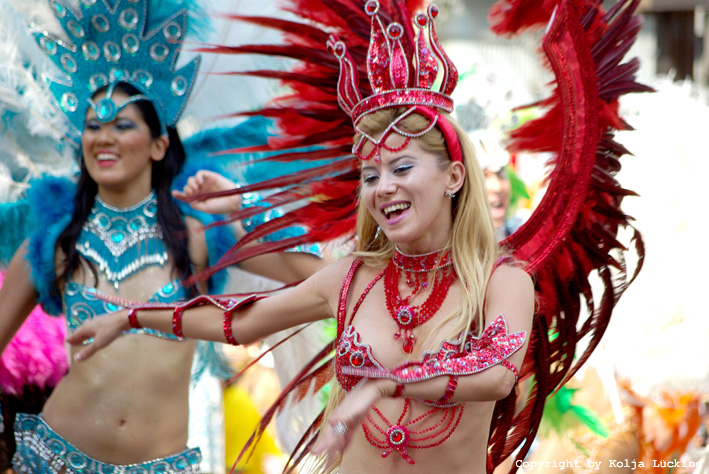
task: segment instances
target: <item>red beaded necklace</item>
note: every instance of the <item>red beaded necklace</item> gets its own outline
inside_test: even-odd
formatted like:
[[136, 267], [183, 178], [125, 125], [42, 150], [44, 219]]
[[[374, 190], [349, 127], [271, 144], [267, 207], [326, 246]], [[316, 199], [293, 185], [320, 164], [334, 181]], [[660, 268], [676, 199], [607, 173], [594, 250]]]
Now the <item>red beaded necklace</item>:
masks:
[[[404, 401], [404, 408], [397, 422], [393, 424], [384, 416], [378, 408], [372, 406], [372, 409], [384, 423], [384, 428], [368, 414], [362, 426], [366, 438], [370, 444], [377, 448], [385, 450], [380, 454], [384, 459], [395, 450], [410, 464], [415, 464], [414, 460], [408, 453], [408, 449], [419, 449], [430, 448], [440, 445], [450, 437], [456, 429], [463, 414], [464, 404], [461, 404], [446, 408], [434, 408], [415, 418], [403, 423], [403, 420], [408, 412], [410, 401], [407, 397]], [[427, 427], [414, 430], [413, 426], [434, 415], [441, 416], [438, 421]], [[378, 436], [383, 434], [383, 439]]]
[[[395, 339], [403, 338], [403, 350], [407, 353], [412, 353], [415, 340], [413, 329], [429, 320], [440, 308], [448, 293], [450, 287], [456, 277], [451, 255], [447, 249], [420, 255], [407, 255], [400, 252], [397, 248], [384, 273], [384, 288], [387, 308], [399, 329], [394, 335]], [[428, 289], [428, 273], [435, 271], [429, 294], [421, 305], [414, 305], [410, 303], [417, 294]], [[411, 294], [402, 298], [399, 292], [399, 282], [403, 272], [407, 284], [412, 290]]]

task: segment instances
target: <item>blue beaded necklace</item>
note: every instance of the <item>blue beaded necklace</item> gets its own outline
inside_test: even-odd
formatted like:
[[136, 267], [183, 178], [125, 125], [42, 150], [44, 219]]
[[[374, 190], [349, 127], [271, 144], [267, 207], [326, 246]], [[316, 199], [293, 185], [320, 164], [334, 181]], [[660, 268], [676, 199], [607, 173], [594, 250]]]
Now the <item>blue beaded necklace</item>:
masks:
[[108, 205], [97, 195], [94, 205], [88, 219], [84, 224], [76, 246], [77, 251], [87, 260], [95, 264], [108, 281], [118, 290], [120, 282], [147, 266], [166, 264], [168, 257], [167, 247], [163, 240], [163, 232], [157, 221], [157, 198], [153, 189], [150, 194], [140, 202], [128, 208], [118, 208]]

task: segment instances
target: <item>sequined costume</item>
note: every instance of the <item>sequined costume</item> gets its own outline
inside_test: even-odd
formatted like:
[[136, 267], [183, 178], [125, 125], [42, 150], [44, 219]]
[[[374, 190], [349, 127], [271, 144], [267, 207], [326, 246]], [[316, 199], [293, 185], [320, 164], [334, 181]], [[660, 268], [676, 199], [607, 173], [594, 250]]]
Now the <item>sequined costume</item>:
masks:
[[67, 474], [90, 473], [114, 473], [149, 474], [160, 473], [189, 474], [200, 473], [199, 464], [201, 460], [201, 455], [198, 449], [189, 449], [171, 456], [128, 465], [113, 465], [98, 461], [84, 454], [49, 427], [41, 416], [18, 414], [15, 427], [18, 448], [14, 459], [14, 469], [17, 474], [28, 474], [59, 473], [64, 467]]
[[[526, 336], [524, 332], [507, 336], [505, 319], [501, 314], [483, 332], [480, 337], [475, 337], [471, 331], [456, 341], [443, 341], [438, 351], [426, 351], [420, 362], [410, 362], [391, 370], [386, 369], [377, 361], [369, 345], [360, 341], [360, 335], [352, 323], [358, 308], [354, 308], [350, 318], [350, 324], [346, 325], [346, 302], [355, 272], [362, 264], [362, 260], [355, 260], [343, 283], [338, 309], [337, 321], [338, 325], [338, 341], [335, 359], [335, 371], [338, 382], [347, 393], [364, 377], [371, 378], [390, 378], [400, 383], [418, 382], [442, 375], [467, 375], [481, 371], [498, 364], [505, 366], [517, 376], [517, 368], [506, 359], [522, 347]], [[364, 298], [371, 288], [370, 284], [360, 299]], [[434, 402], [419, 400], [424, 403], [441, 406]]]
[[[346, 318], [348, 294], [356, 271], [364, 263], [356, 258], [343, 282], [338, 304], [337, 323], [337, 342], [335, 358], [335, 375], [339, 385], [349, 393], [362, 378], [389, 378], [401, 383], [410, 383], [447, 375], [467, 375], [479, 372], [498, 364], [502, 365], [518, 375], [517, 368], [506, 359], [522, 347], [527, 335], [523, 332], [507, 337], [504, 318], [501, 314], [478, 338], [470, 331], [455, 341], [444, 340], [437, 351], [425, 351], [420, 362], [409, 362], [390, 371], [377, 361], [369, 345], [362, 342], [353, 322], [360, 304], [380, 277], [376, 277], [366, 288], [353, 308], [348, 325]], [[381, 456], [385, 457], [395, 450], [410, 464], [416, 463], [407, 450], [426, 448], [436, 446], [446, 441], [456, 429], [464, 411], [464, 403], [442, 400], [427, 400], [404, 398], [402, 414], [396, 422], [391, 421], [376, 407], [371, 407], [376, 416], [368, 415], [362, 425], [366, 439], [375, 447], [384, 450]], [[403, 423], [412, 400], [434, 407], [421, 415]]]
[[[152, 265], [165, 265], [168, 260], [167, 247], [162, 239], [163, 235], [156, 217], [157, 200], [154, 191], [143, 200], [129, 209], [118, 209], [108, 205], [98, 196], [88, 220], [84, 225], [76, 247], [83, 258], [95, 264], [104, 277], [117, 289], [121, 281]], [[105, 301], [97, 289], [70, 280], [64, 287], [63, 300], [67, 317], [68, 333], [74, 332], [85, 320], [122, 309]], [[176, 279], [155, 289], [149, 301], [168, 302], [186, 298], [189, 294]], [[141, 328], [127, 331], [131, 333], [149, 334], [175, 340], [180, 340], [173, 335]]]

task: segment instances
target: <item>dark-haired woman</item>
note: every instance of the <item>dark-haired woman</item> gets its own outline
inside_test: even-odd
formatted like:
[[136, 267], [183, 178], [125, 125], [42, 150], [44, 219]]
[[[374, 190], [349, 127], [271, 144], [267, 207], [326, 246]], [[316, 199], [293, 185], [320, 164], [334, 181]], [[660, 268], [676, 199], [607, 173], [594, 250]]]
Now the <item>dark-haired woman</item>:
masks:
[[[172, 182], [186, 159], [177, 130], [163, 126], [152, 102], [132, 86], [120, 81], [96, 92], [88, 109], [81, 141], [82, 152], [81, 171], [72, 204], [63, 207], [55, 200], [67, 200], [71, 187], [59, 179], [44, 184], [42, 199], [50, 209], [62, 209], [49, 214], [41, 230], [24, 243], [10, 263], [5, 283], [0, 290], [0, 348], [4, 348], [38, 301], [49, 311], [66, 314], [69, 334], [86, 321], [121, 308], [103, 300], [107, 297], [132, 300], [169, 302], [194, 296], [201, 288], [183, 286], [184, 279], [208, 265], [207, 242], [197, 219], [184, 216], [170, 196]], [[132, 328], [123, 340], [86, 364], [74, 364], [56, 387], [39, 416], [18, 414], [15, 425], [17, 451], [13, 462], [15, 471], [36, 473], [117, 472], [163, 472], [188, 473], [199, 472], [200, 451], [187, 448], [189, 386], [195, 341], [155, 330]], [[294, 254], [285, 259], [298, 265], [276, 265], [281, 280], [303, 279], [298, 270], [318, 263], [312, 256]], [[100, 117], [101, 107], [108, 99], [118, 110], [110, 120]], [[272, 267], [277, 256], [271, 255], [265, 266]]]

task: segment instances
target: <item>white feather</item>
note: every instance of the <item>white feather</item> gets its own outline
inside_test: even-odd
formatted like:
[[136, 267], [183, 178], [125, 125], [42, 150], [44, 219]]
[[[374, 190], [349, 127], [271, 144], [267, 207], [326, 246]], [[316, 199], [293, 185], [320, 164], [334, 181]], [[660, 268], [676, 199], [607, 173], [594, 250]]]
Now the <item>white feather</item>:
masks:
[[[66, 121], [54, 102], [42, 75], [50, 73], [53, 66], [45, 57], [31, 35], [27, 16], [21, 12], [29, 8], [34, 11], [33, 18], [40, 18], [42, 10], [34, 0], [27, 1], [22, 4], [13, 0], [4, 0], [3, 13], [0, 17], [0, 62], [3, 66], [0, 70], [0, 161], [3, 165], [0, 169], [0, 200], [13, 200], [24, 190], [31, 179], [45, 173], [62, 174], [70, 172], [74, 166], [74, 150], [65, 138], [68, 132]], [[23, 6], [21, 11], [14, 8], [16, 3]]]

